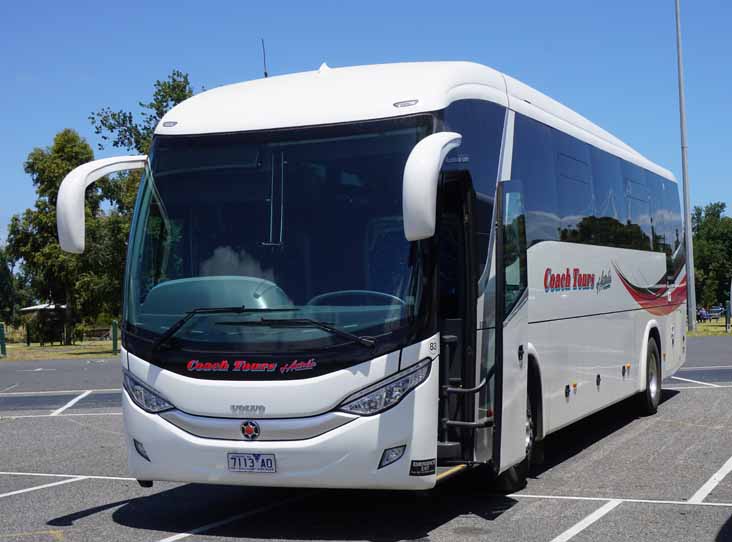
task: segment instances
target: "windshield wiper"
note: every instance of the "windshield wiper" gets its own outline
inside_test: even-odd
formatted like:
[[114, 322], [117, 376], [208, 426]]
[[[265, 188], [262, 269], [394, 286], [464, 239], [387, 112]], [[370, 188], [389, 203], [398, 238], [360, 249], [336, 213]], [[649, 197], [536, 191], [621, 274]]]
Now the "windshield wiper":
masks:
[[239, 307], [217, 307], [197, 308], [188, 312], [181, 318], [174, 323], [159, 337], [154, 342], [152, 346], [152, 351], [156, 352], [170, 339], [190, 320], [195, 316], [203, 314], [239, 314], [255, 312], [275, 312], [294, 311], [298, 309], [294, 308], [246, 308], [244, 305]]
[[361, 345], [368, 348], [373, 348], [375, 344], [374, 339], [357, 335], [343, 330], [321, 321], [306, 318], [288, 319], [274, 319], [262, 318], [258, 320], [231, 322], [216, 322], [216, 325], [241, 326], [261, 326], [284, 327], [315, 327], [349, 340], [356, 342]]

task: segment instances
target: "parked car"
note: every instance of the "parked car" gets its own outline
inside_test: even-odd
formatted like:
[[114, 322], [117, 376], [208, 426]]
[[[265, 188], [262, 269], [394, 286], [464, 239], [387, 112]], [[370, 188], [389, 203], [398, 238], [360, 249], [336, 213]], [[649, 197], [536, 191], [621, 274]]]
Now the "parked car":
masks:
[[709, 311], [710, 318], [715, 320], [720, 318], [724, 313], [724, 308], [720, 306], [712, 306]]

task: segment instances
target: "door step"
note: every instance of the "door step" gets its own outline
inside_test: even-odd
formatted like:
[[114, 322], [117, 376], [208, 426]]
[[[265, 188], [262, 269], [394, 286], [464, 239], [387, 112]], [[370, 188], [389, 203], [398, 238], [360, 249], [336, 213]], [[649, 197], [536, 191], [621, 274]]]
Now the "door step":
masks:
[[462, 447], [460, 443], [456, 442], [449, 441], [447, 442], [438, 442], [437, 447], [437, 455], [438, 459], [460, 459], [462, 456]]
[[468, 469], [470, 465], [464, 464], [448, 466], [438, 466], [436, 470], [436, 480], [438, 484], [446, 480], [451, 478], [459, 473], [464, 471]]

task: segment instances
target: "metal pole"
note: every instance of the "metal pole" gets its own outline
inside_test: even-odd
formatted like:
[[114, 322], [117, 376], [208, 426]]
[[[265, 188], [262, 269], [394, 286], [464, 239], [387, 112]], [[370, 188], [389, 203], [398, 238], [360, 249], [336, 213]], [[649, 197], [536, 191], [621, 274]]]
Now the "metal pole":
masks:
[[689, 332], [696, 328], [696, 308], [692, 229], [687, 158], [687, 134], [683, 69], [680, 12], [680, 0], [675, 0], [677, 51], [680, 119], [682, 166], [682, 179], [684, 203], [685, 225], [685, 242], [687, 286], [687, 315]]
[[112, 334], [113, 350], [113, 354], [117, 354], [119, 352], [118, 349], [118, 324], [117, 320], [113, 320], [112, 323]]
[[6, 345], [5, 329], [5, 325], [2, 323], [0, 323], [0, 357], [3, 357], [7, 356]]

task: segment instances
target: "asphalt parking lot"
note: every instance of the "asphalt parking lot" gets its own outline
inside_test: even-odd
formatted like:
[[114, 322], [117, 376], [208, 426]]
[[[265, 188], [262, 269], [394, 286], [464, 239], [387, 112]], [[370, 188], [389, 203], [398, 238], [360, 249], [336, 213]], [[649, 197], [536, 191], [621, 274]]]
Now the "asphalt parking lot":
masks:
[[120, 405], [120, 374], [117, 360], [29, 362], [0, 362], [0, 541], [143, 540], [147, 541], [296, 540], [414, 540], [639, 541], [732, 540], [732, 394], [732, 338], [689, 339], [688, 362], [674, 378], [666, 379], [663, 402], [656, 417], [637, 418], [633, 403], [624, 402], [551, 436], [547, 445], [545, 462], [523, 492], [506, 496], [495, 495], [469, 472], [427, 493], [246, 488], [164, 483], [145, 490], [127, 477]]

